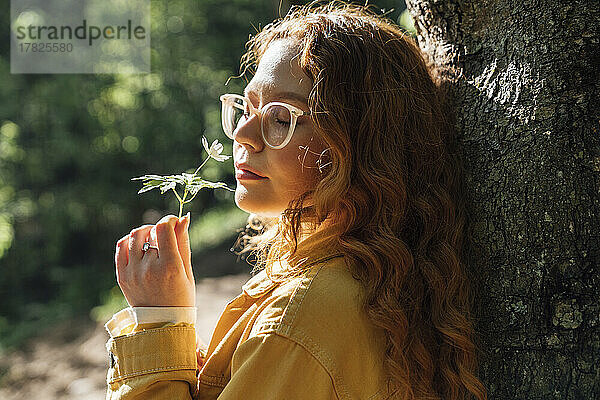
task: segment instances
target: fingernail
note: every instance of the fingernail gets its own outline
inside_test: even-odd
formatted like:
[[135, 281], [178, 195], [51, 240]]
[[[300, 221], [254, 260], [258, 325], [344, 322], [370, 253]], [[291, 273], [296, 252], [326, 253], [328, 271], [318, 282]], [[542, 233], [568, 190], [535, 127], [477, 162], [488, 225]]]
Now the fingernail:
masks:
[[190, 213], [189, 210], [185, 217], [189, 223], [190, 217]]

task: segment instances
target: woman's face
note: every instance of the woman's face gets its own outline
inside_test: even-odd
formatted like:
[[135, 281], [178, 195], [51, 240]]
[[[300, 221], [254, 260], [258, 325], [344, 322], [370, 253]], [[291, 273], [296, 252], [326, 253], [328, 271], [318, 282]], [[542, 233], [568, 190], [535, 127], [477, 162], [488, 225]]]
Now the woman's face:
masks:
[[[320, 175], [316, 162], [324, 148], [323, 143], [316, 135], [309, 116], [299, 116], [291, 141], [283, 149], [272, 149], [265, 144], [262, 138], [260, 122], [257, 115], [251, 114], [249, 118], [241, 121], [234, 133], [233, 154], [235, 163], [246, 163], [266, 179], [244, 179], [236, 176], [237, 185], [235, 195], [236, 204], [244, 211], [271, 217], [278, 216], [288, 205], [289, 201], [297, 197], [304, 192], [315, 187]], [[244, 92], [255, 108], [260, 109], [266, 104], [275, 101], [287, 103], [308, 112], [307, 100], [312, 86], [311, 80], [302, 71], [297, 60], [299, 49], [296, 41], [289, 39], [280, 39], [270, 44], [260, 61], [255, 76], [248, 84]], [[240, 171], [236, 168], [236, 175]]]

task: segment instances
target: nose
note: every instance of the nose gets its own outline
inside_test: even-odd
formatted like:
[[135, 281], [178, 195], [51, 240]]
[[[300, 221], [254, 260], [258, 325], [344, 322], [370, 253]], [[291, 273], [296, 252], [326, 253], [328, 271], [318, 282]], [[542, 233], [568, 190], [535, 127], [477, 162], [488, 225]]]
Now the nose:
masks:
[[233, 133], [234, 141], [240, 144], [250, 150], [257, 152], [261, 151], [264, 147], [264, 143], [262, 137], [259, 116], [252, 113], [248, 119], [237, 126]]

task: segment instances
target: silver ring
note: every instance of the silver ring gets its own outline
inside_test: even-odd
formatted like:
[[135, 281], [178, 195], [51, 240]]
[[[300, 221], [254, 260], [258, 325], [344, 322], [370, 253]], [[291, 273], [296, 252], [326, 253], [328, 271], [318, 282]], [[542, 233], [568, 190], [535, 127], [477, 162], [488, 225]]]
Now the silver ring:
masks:
[[151, 247], [150, 242], [146, 242], [143, 244], [142, 251], [145, 253], [148, 249], [152, 248], [157, 250], [158, 252], [158, 247], [152, 246]]

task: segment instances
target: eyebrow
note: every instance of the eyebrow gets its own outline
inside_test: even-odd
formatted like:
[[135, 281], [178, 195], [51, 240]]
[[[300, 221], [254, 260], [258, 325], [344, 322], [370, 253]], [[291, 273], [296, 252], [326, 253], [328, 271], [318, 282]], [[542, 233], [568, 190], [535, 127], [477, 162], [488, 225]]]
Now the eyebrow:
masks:
[[[307, 99], [304, 96], [294, 92], [290, 92], [284, 91], [286, 92], [276, 92], [270, 95], [271, 98], [280, 99], [289, 99], [294, 100], [301, 103], [305, 105], [308, 105]], [[256, 95], [256, 91], [250, 89], [248, 92], [245, 88], [244, 93], [244, 95], [248, 97], [249, 94], [251, 93]]]

